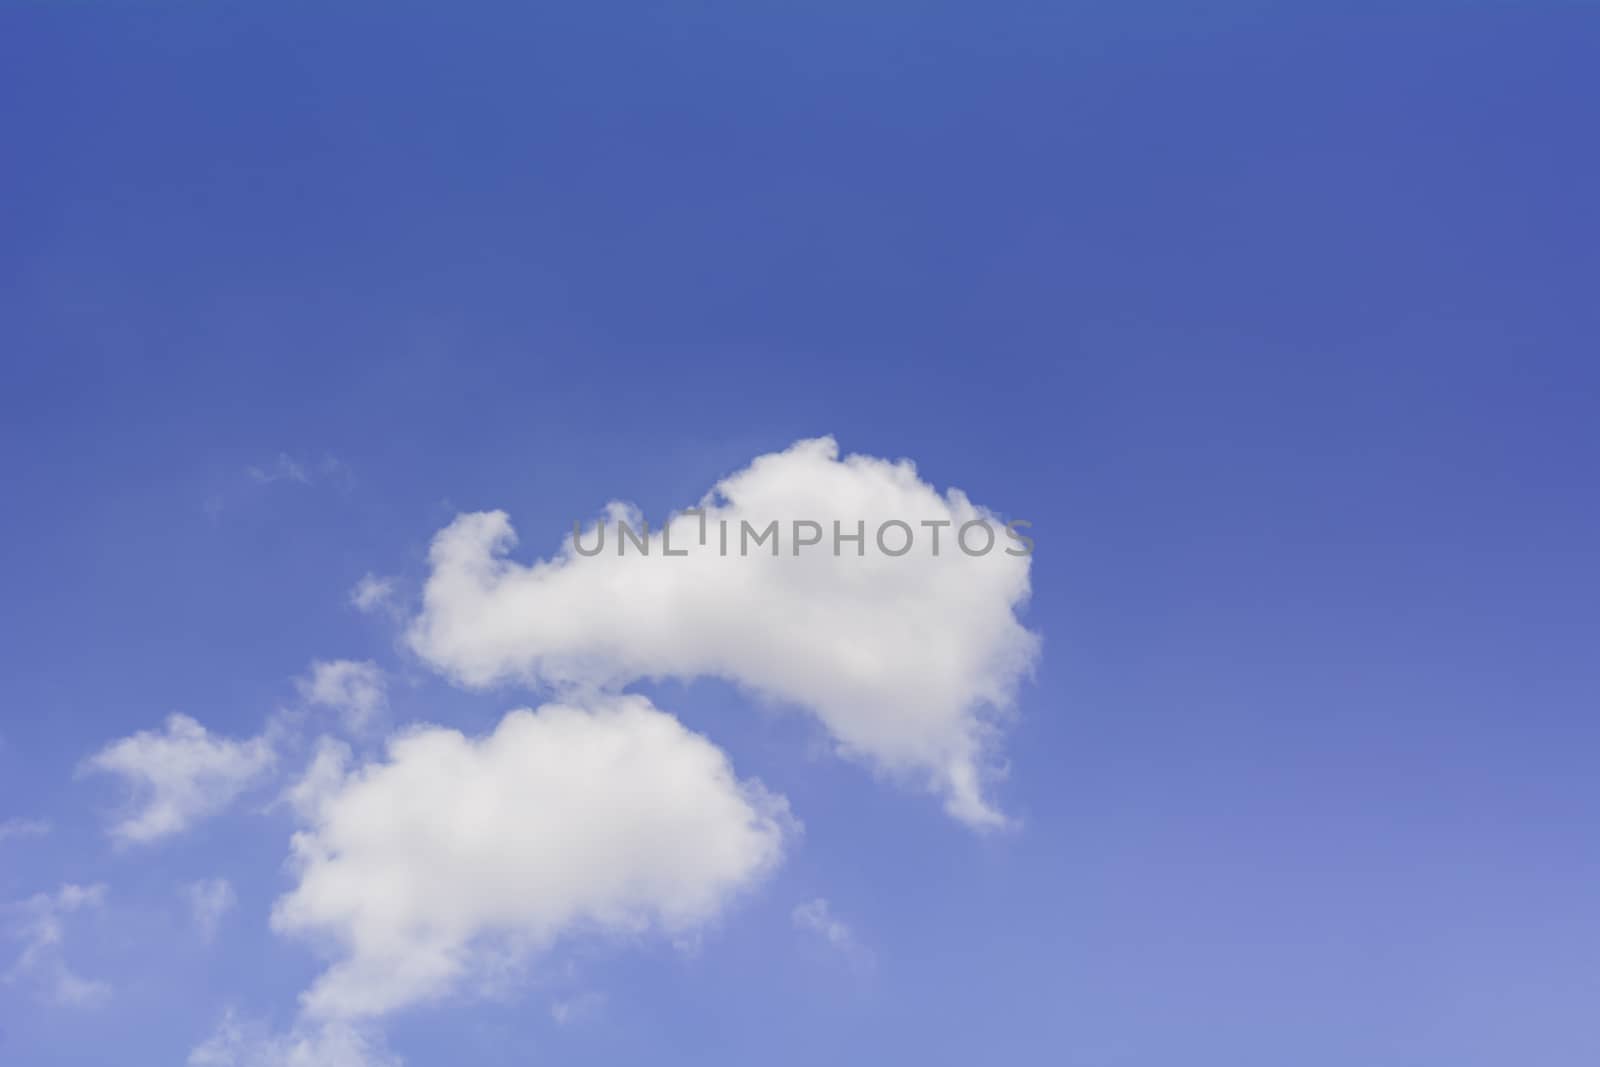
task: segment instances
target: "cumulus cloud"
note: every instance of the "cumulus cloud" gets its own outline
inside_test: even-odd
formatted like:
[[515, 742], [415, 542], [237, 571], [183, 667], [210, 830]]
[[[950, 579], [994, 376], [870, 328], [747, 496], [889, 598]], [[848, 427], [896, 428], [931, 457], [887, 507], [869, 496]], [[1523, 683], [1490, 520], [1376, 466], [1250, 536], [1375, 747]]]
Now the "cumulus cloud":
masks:
[[732, 896], [755, 881], [779, 861], [788, 822], [785, 805], [754, 782], [740, 782], [721, 750], [639, 696], [604, 698], [585, 709], [561, 704], [507, 713], [493, 733], [476, 739], [442, 727], [418, 728], [390, 740], [386, 760], [340, 774], [346, 754], [330, 746], [299, 802], [311, 825], [292, 839], [298, 886], [276, 902], [273, 928], [332, 948], [336, 958], [301, 999], [306, 1019], [324, 1021], [373, 1016], [448, 993], [579, 931], [689, 936], [717, 916]]
[[5, 975], [8, 984], [26, 980], [38, 984], [49, 999], [66, 1005], [87, 1005], [103, 999], [111, 992], [107, 983], [81, 977], [66, 964], [63, 952], [67, 916], [76, 912], [102, 907], [107, 890], [102, 884], [88, 885], [64, 884], [53, 894], [39, 893], [12, 906], [17, 918], [11, 932], [22, 945], [20, 954]]
[[132, 792], [128, 811], [108, 828], [112, 837], [122, 844], [147, 843], [179, 833], [197, 821], [223, 811], [244, 790], [269, 770], [275, 761], [272, 744], [266, 736], [240, 741], [211, 734], [197, 721], [180, 713], [168, 717], [163, 731], [142, 731], [112, 743], [85, 761], [80, 772], [109, 774], [122, 779]]
[[184, 887], [184, 895], [190, 907], [194, 923], [203, 937], [209, 940], [215, 936], [222, 919], [236, 905], [236, 895], [232, 886], [226, 879], [213, 878], [192, 882]]
[[377, 664], [369, 661], [313, 661], [310, 676], [299, 680], [299, 688], [303, 698], [310, 704], [330, 708], [340, 715], [347, 728], [353, 731], [364, 731], [386, 707], [386, 679]]
[[258, 1021], [241, 1019], [234, 1011], [229, 1011], [206, 1041], [191, 1051], [187, 1061], [189, 1067], [399, 1067], [400, 1061], [386, 1051], [380, 1041], [352, 1026], [337, 1022], [312, 1026], [300, 1025], [286, 1032], [275, 1032]]
[[[913, 463], [855, 455], [840, 459], [833, 439], [822, 437], [758, 459], [722, 481], [700, 502], [704, 515], [678, 515], [667, 528], [674, 556], [666, 557], [660, 529], [649, 541], [649, 556], [611, 542], [597, 556], [581, 554], [570, 536], [555, 556], [527, 565], [506, 558], [517, 539], [504, 512], [463, 514], [434, 538], [422, 610], [408, 631], [409, 644], [425, 661], [463, 685], [482, 686], [514, 679], [534, 686], [618, 688], [642, 678], [718, 676], [771, 699], [810, 709], [844, 753], [897, 776], [919, 778], [941, 793], [951, 814], [977, 827], [1004, 822], [984, 790], [999, 765], [997, 727], [1036, 656], [1038, 640], [1015, 616], [1029, 593], [1029, 560], [998, 518], [953, 489], [942, 494], [919, 478]], [[985, 520], [1000, 542], [990, 551], [969, 555], [955, 542], [961, 528]], [[778, 536], [747, 555], [746, 521], [757, 536], [776, 520]], [[840, 541], [841, 556], [833, 555], [835, 521], [841, 534], [864, 533], [863, 544]], [[638, 530], [643, 519], [621, 504], [608, 512]], [[721, 555], [724, 522], [734, 542], [728, 557]], [[969, 541], [975, 550], [986, 543], [976, 526]], [[796, 552], [816, 532], [823, 543]], [[589, 531], [581, 543], [587, 551], [599, 531]], [[897, 553], [910, 532], [911, 548]]]
[[48, 821], [30, 818], [14, 817], [0, 820], [0, 842], [12, 839], [47, 836], [51, 831], [52, 827]]

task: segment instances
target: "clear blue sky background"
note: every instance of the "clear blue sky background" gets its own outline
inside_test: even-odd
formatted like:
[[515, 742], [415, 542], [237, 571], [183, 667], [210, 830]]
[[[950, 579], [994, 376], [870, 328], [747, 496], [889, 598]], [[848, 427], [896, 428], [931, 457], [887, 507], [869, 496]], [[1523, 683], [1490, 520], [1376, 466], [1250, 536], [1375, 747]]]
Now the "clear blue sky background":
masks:
[[[982, 837], [848, 763], [815, 759], [803, 720], [762, 718], [718, 684], [656, 687], [654, 695], [792, 801], [808, 831], [784, 867], [688, 959], [666, 946], [584, 951], [559, 961], [607, 1003], [591, 1025], [556, 1027], [543, 1005], [564, 978], [539, 976], [524, 997], [409, 1011], [388, 1032], [412, 1064], [1061, 1064], [1070, 1067], [1453, 1067], [1600, 1063], [1600, 588], [1597, 465], [1600, 10], [1589, 4], [886, 4], [482, 5], [6, 0], [0, 6], [0, 581], [0, 815], [50, 818], [54, 835], [0, 844], [0, 897], [14, 900], [68, 881], [108, 883], [107, 908], [71, 927], [68, 955], [116, 991], [87, 1013], [0, 983], [0, 1063], [177, 1065], [229, 1004], [283, 1023], [318, 960], [265, 929], [269, 903], [286, 888], [287, 814], [239, 812], [154, 849], [115, 853], [101, 831], [114, 791], [72, 775], [84, 755], [177, 709], [235, 736], [255, 732], [312, 658], [374, 658], [413, 677], [393, 695], [399, 714], [479, 730], [525, 697], [460, 693], [405, 664], [392, 626], [348, 609], [348, 589], [367, 570], [421, 580], [427, 539], [458, 510], [503, 507], [538, 550], [613, 496], [660, 515], [759, 453], [827, 432], [846, 450], [915, 458], [926, 479], [1035, 522], [1034, 598], [1024, 617], [1046, 645], [1008, 744], [1012, 774], [996, 795], [1022, 831]], [[792, 906], [820, 894], [852, 925], [876, 966], [851, 969], [792, 928]], [[209, 947], [189, 932], [174, 886], [214, 874], [234, 880], [241, 905]], [[280, 454], [344, 468], [305, 485], [250, 479]]]

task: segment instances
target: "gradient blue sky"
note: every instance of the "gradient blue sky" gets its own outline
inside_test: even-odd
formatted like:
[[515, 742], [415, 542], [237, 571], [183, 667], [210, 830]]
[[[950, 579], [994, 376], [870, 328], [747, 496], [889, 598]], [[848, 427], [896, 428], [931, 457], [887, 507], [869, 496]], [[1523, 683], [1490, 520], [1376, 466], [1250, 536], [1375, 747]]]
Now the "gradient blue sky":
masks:
[[[845, 450], [914, 459], [926, 479], [1035, 522], [1034, 596], [1021, 618], [1045, 640], [1036, 677], [1022, 689], [998, 801], [1022, 828], [975, 835], [922, 796], [823, 757], [805, 719], [762, 716], [720, 682], [645, 687], [793, 803], [807, 830], [784, 864], [687, 955], [661, 943], [570, 945], [509, 996], [413, 1009], [386, 1027], [409, 1064], [1053, 1063], [1077, 1067], [1591, 1064], [1600, 1060], [1599, 504], [1597, 496], [1600, 11], [1588, 4], [688, 4], [668, 7], [8, 0], [0, 5], [0, 463], [7, 501], [0, 519], [0, 817], [48, 819], [53, 833], [0, 841], [0, 900], [104, 882], [105, 906], [71, 916], [62, 950], [74, 970], [112, 987], [101, 1004], [52, 1005], [25, 975], [0, 984], [0, 1063], [177, 1067], [228, 1007], [283, 1027], [319, 960], [266, 928], [269, 905], [287, 888], [288, 814], [242, 808], [147, 850], [114, 850], [103, 833], [117, 790], [73, 771], [93, 750], [180, 711], [238, 737], [290, 703], [310, 659], [374, 659], [396, 674], [396, 714], [481, 731], [526, 697], [451, 688], [399, 652], [394, 623], [349, 609], [349, 588], [369, 570], [420, 585], [428, 539], [458, 511], [503, 507], [539, 552], [614, 496], [663, 514], [761, 453], [831, 432]], [[209, 944], [193, 930], [177, 887], [221, 875], [240, 899]], [[833, 952], [790, 921], [795, 905], [823, 896], [871, 961]], [[315, 472], [307, 484], [250, 477], [283, 454]], [[589, 995], [589, 1018], [560, 1026], [548, 1003]]]

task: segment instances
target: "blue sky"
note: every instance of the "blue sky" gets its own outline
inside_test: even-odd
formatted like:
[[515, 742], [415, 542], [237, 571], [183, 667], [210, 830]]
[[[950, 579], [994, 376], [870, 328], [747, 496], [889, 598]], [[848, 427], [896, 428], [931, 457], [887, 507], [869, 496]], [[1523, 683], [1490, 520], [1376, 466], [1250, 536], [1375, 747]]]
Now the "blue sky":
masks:
[[[10, 1], [0, 6], [0, 361], [1, 576], [0, 1063], [182, 1065], [199, 1049], [234, 1067], [364, 1067], [368, 1063], [1057, 1063], [1080, 1067], [1584, 1064], [1600, 1055], [1600, 876], [1596, 643], [1597, 162], [1600, 23], [1588, 5], [809, 5], [696, 4], [670, 8]], [[783, 693], [691, 669], [723, 631], [659, 653], [673, 669], [622, 682], [790, 806], [780, 857], [754, 865], [691, 935], [569, 928], [401, 1007], [353, 1022], [366, 1053], [291, 1053], [320, 1032], [300, 1001], [340, 952], [324, 935], [269, 926], [273, 906], [301, 885], [289, 839], [314, 819], [283, 799], [326, 737], [344, 737], [354, 766], [384, 767], [388, 734], [425, 724], [481, 740], [508, 712], [562, 695], [547, 675], [461, 684], [458, 658], [411, 640], [435, 572], [428, 546], [458, 515], [504, 510], [523, 565], [554, 555], [574, 520], [625, 499], [656, 522], [762, 456], [826, 434], [846, 453], [913, 461], [923, 482], [1035, 524], [1025, 601], [983, 592], [1042, 642], [1005, 713], [985, 792], [1006, 828], [954, 818], [922, 771], [843, 757], [803, 687], [832, 677], [829, 659]], [[129, 790], [92, 758], [177, 713], [229, 745], [261, 740], [273, 764], [156, 840], [118, 840]], [[383, 690], [380, 725], [360, 731], [314, 695], [314, 662], [370, 664]], [[963, 645], [970, 619], [937, 603], [903, 622]], [[824, 586], [804, 597], [842, 634], [861, 620]], [[392, 580], [393, 597], [360, 611], [350, 595], [365, 575]], [[906, 688], [926, 674], [903, 649], [876, 662]], [[756, 638], [788, 600], [739, 599]], [[207, 927], [194, 887], [226, 903]]]

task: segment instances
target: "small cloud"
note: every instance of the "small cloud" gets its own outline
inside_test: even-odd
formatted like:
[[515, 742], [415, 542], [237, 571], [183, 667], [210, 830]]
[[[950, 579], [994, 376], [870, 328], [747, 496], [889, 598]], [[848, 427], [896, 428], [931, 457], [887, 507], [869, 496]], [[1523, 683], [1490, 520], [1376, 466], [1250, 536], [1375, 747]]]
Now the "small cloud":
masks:
[[[346, 494], [355, 487], [355, 472], [349, 464], [328, 453], [320, 460], [311, 460], [281, 452], [268, 463], [253, 464], [244, 468], [243, 476], [257, 486], [267, 486], [280, 483], [303, 486], [326, 486]], [[201, 510], [209, 522], [216, 523], [231, 506], [236, 493], [231, 483], [207, 497], [201, 504]]]
[[121, 844], [143, 844], [179, 833], [201, 819], [219, 813], [272, 767], [277, 756], [267, 735], [241, 741], [210, 734], [199, 722], [180, 713], [167, 717], [164, 731], [142, 731], [114, 742], [84, 761], [79, 774], [106, 773], [122, 778], [133, 792], [132, 810], [112, 824], [108, 833]]
[[111, 988], [108, 983], [100, 980], [82, 978], [64, 967], [61, 967], [54, 976], [54, 983], [50, 991], [51, 998], [57, 1003], [69, 1006], [88, 1006], [99, 1002], [110, 996]]
[[848, 925], [833, 915], [830, 904], [826, 899], [819, 897], [796, 906], [792, 913], [792, 920], [797, 929], [809, 932], [821, 938], [827, 946], [843, 955], [858, 967], [871, 964], [871, 954], [861, 945]]
[[573, 1025], [590, 1022], [598, 1017], [603, 1010], [606, 1000], [604, 993], [591, 992], [552, 1002], [550, 1008], [552, 1019], [559, 1025]]
[[203, 937], [208, 941], [214, 938], [222, 919], [236, 904], [236, 893], [227, 879], [214, 878], [193, 882], [184, 887], [184, 894], [189, 904], [194, 922]]
[[326, 454], [318, 461], [304, 461], [281, 451], [271, 463], [251, 466], [246, 469], [247, 476], [259, 484], [270, 484], [284, 482], [303, 485], [326, 484], [347, 491], [354, 484], [354, 470], [348, 463], [331, 454]]
[[21, 952], [3, 978], [7, 985], [25, 981], [38, 987], [46, 998], [62, 1005], [84, 1006], [103, 999], [111, 993], [107, 983], [82, 977], [67, 967], [63, 953], [66, 926], [65, 917], [73, 913], [103, 907], [106, 891], [104, 884], [84, 886], [67, 883], [52, 894], [41, 893], [12, 905], [11, 909], [21, 916], [10, 931], [22, 946]]
[[0, 842], [8, 840], [47, 836], [52, 830], [52, 826], [48, 821], [37, 819], [15, 817], [0, 820]]
[[248, 468], [247, 473], [253, 480], [263, 484], [285, 481], [310, 485], [311, 479], [304, 466], [286, 453], [279, 453], [274, 462], [267, 465], [256, 465]]
[[348, 729], [359, 732], [369, 726], [387, 706], [386, 681], [382, 670], [372, 661], [313, 661], [310, 675], [297, 682], [302, 696], [310, 704], [329, 708], [339, 713]]
[[350, 593], [349, 602], [358, 610], [364, 613], [371, 613], [381, 610], [391, 614], [396, 614], [396, 579], [388, 577], [380, 577], [369, 572], [359, 580]]

